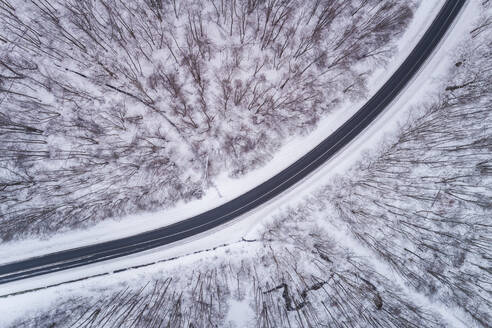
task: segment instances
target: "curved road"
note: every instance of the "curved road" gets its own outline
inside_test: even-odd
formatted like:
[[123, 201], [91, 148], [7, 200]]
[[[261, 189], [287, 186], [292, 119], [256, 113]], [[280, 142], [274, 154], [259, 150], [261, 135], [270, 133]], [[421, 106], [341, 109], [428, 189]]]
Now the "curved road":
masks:
[[216, 208], [186, 220], [158, 229], [125, 238], [79, 248], [67, 250], [0, 266], [0, 284], [53, 272], [128, 255], [172, 243], [217, 227], [263, 204], [281, 193], [301, 180], [328, 160], [367, 127], [395, 98], [420, 68], [439, 42], [465, 3], [465, 0], [447, 0], [435, 19], [415, 48], [399, 68], [376, 94], [346, 122], [336, 131], [304, 156], [286, 169], [250, 191]]

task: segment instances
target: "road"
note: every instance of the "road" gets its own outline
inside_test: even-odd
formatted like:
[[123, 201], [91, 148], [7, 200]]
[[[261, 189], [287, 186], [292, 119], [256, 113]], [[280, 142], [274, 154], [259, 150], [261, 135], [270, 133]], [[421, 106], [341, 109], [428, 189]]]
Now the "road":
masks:
[[447, 0], [433, 22], [414, 49], [398, 69], [373, 97], [336, 131], [297, 161], [287, 168], [267, 181], [244, 194], [220, 206], [199, 215], [165, 227], [125, 238], [45, 255], [7, 264], [0, 266], [0, 284], [35, 276], [55, 272], [128, 255], [169, 244], [181, 240], [217, 227], [267, 202], [300, 181], [332, 157], [367, 127], [393, 100], [418, 71], [438, 44], [464, 4], [466, 0]]

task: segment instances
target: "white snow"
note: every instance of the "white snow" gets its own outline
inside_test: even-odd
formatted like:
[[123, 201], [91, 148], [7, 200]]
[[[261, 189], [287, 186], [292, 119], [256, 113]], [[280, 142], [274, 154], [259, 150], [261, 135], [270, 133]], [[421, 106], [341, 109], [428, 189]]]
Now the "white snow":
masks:
[[[123, 218], [106, 220], [83, 230], [75, 230], [56, 234], [48, 239], [33, 238], [20, 241], [7, 242], [0, 245], [0, 264], [6, 263], [63, 250], [69, 248], [75, 248], [120, 238], [151, 230], [180, 221], [216, 207], [228, 201], [233, 199], [260, 184], [287, 167], [298, 159], [328, 136], [347, 120], [366, 100], [362, 100], [354, 103], [347, 102], [321, 120], [318, 126], [313, 132], [306, 136], [291, 137], [266, 165], [237, 179], [231, 178], [224, 174], [218, 177], [215, 182], [215, 186], [206, 193], [202, 199], [189, 202], [180, 202], [173, 208], [151, 213], [147, 213], [127, 216]], [[398, 50], [386, 67], [375, 72], [370, 81], [369, 85], [370, 95], [374, 94], [400, 65], [428, 27], [444, 2], [445, 1], [422, 1], [409, 27], [398, 42]], [[281, 196], [278, 203], [283, 203], [282, 199], [289, 199]]]
[[252, 309], [249, 305], [247, 299], [239, 301], [232, 299], [229, 303], [230, 308], [225, 321], [232, 323], [234, 327], [247, 327], [249, 320], [254, 317], [254, 313]]
[[[220, 229], [179, 242], [174, 245], [105, 262], [21, 281], [0, 285], [0, 295], [7, 294], [107, 272], [130, 266], [142, 264], [191, 253], [195, 251], [237, 241], [243, 236], [253, 239], [262, 226], [257, 223], [266, 221], [280, 211], [303, 200], [304, 196], [320, 187], [333, 175], [342, 173], [367, 151], [377, 146], [384, 136], [394, 130], [400, 120], [404, 119], [413, 106], [432, 95], [451, 59], [450, 55], [477, 16], [478, 5], [469, 1], [454, 27], [418, 75], [407, 87], [403, 94], [363, 133], [340, 153], [304, 181], [276, 199]], [[350, 115], [348, 111], [340, 109], [337, 113], [322, 122], [316, 131], [306, 137], [290, 140], [268, 165], [240, 179], [221, 178], [216, 185], [223, 197], [210, 193], [200, 200], [180, 205], [173, 209], [155, 213], [128, 217], [120, 221], [106, 221], [85, 231], [76, 231], [56, 236], [48, 240], [35, 240], [3, 244], [0, 250], [0, 262], [3, 263], [64, 249], [81, 246], [130, 235], [159, 227], [159, 218], [166, 217], [166, 223], [175, 222], [214, 207], [250, 189], [290, 164], [328, 135]], [[122, 272], [17, 296], [0, 299], [0, 326], [5, 326], [30, 311], [46, 310], [59, 296], [72, 290], [84, 291], [95, 283], [102, 285], [141, 276], [177, 265], [182, 265], [204, 255], [196, 254], [170, 262], [165, 262], [140, 269]], [[400, 42], [400, 51], [384, 71], [379, 72], [372, 80], [371, 91], [376, 90], [403, 60], [437, 12], [444, 1], [423, 1], [415, 15], [415, 20]], [[242, 302], [232, 303], [228, 315], [240, 327], [241, 313], [246, 307]], [[242, 243], [227, 247], [242, 252], [254, 251], [256, 243], [248, 243], [246, 248]], [[345, 104], [355, 111], [361, 104]], [[218, 256], [225, 251], [219, 249], [213, 253]], [[453, 325], [460, 326], [455, 320]]]
[[462, 310], [454, 306], [443, 307], [439, 301], [432, 301], [429, 297], [418, 292], [408, 286], [404, 279], [393, 270], [387, 262], [383, 261], [371, 250], [363, 245], [353, 237], [352, 233], [343, 227], [331, 225], [328, 220], [322, 218], [318, 218], [321, 223], [326, 227], [325, 231], [329, 234], [330, 239], [335, 241], [339, 245], [354, 252], [358, 256], [362, 257], [369, 262], [371, 266], [375, 271], [394, 283], [403, 290], [405, 294], [411, 296], [411, 300], [421, 307], [432, 311], [441, 315], [443, 320], [447, 323], [449, 327], [464, 328], [468, 328], [463, 319], [466, 316]]

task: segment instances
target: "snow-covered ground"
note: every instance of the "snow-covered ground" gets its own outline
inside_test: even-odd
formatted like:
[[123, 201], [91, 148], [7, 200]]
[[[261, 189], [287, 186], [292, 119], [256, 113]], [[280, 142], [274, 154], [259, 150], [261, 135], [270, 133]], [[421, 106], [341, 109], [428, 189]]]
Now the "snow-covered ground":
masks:
[[[262, 207], [230, 224], [213, 232], [179, 243], [174, 247], [166, 247], [116, 260], [45, 276], [0, 286], [0, 295], [93, 275], [129, 266], [147, 263], [191, 253], [198, 250], [212, 247], [225, 243], [238, 242], [241, 237], [254, 238], [275, 215], [289, 207], [293, 207], [311, 192], [317, 189], [335, 174], [342, 173], [368, 151], [375, 148], [386, 134], [391, 134], [401, 121], [405, 119], [412, 106], [432, 96], [452, 58], [452, 54], [478, 13], [478, 5], [469, 2], [454, 27], [419, 74], [399, 98], [376, 122], [337, 156], [307, 179], [285, 194]], [[181, 257], [178, 261], [165, 262], [139, 269], [104, 276], [18, 296], [0, 299], [0, 306], [4, 313], [13, 313], [0, 318], [0, 325], [7, 325], [14, 319], [23, 316], [23, 310], [45, 310], [60, 296], [75, 291], [79, 292], [85, 290], [89, 296], [94, 285], [111, 285], [118, 281], [137, 281], [155, 272], [192, 263], [203, 256], [203, 253]], [[89, 235], [95, 231], [71, 233], [46, 241], [33, 241], [10, 245], [6, 244], [2, 247], [1, 256], [7, 259], [3, 263], [17, 259], [62, 249], [93, 243], [95, 238], [99, 241], [116, 238], [152, 228], [151, 224], [143, 226], [141, 230], [130, 224], [120, 232], [105, 223], [97, 226], [108, 235], [98, 232], [97, 238]], [[309, 149], [306, 145], [314, 145], [336, 127], [324, 126], [324, 131], [319, 131], [324, 124], [320, 124], [320, 129], [302, 141], [292, 140], [280, 153], [277, 165], [282, 162], [285, 168], [287, 159], [292, 160], [285, 149], [292, 147], [292, 153], [302, 156], [300, 149]], [[239, 180], [248, 188], [228, 190], [226, 179], [218, 187], [221, 193], [229, 195], [227, 191], [241, 193], [273, 174], [278, 167], [274, 166], [258, 172]], [[188, 203], [181, 209], [175, 209], [160, 215], [175, 215], [181, 219], [197, 213], [222, 202], [227, 198], [211, 197], [207, 203], [202, 200], [196, 202], [192, 214], [188, 208], [193, 203]], [[434, 15], [440, 6], [425, 2], [417, 13], [412, 28], [416, 34], [412, 37], [408, 36], [403, 44], [410, 49], [409, 43], [419, 40], [415, 31], [423, 32], [422, 22], [430, 23], [430, 18], [419, 20], [430, 12]], [[227, 256], [229, 251], [237, 254], [254, 253], [259, 245], [255, 243], [248, 243], [246, 247], [240, 242], [225, 248], [220, 248], [203, 258]], [[398, 64], [396, 59], [389, 70], [374, 78], [375, 89]], [[241, 322], [237, 312], [241, 304], [235, 304], [229, 315]], [[115, 223], [116, 228], [125, 224], [126, 220]], [[459, 321], [453, 321], [454, 326], [461, 326]], [[149, 218], [144, 218], [140, 221], [140, 225]], [[340, 118], [340, 124], [346, 118]]]
[[[123, 218], [106, 220], [89, 228], [56, 234], [48, 239], [30, 239], [10, 242], [6, 242], [0, 245], [0, 263], [5, 263], [62, 250], [69, 248], [74, 248], [124, 237], [147, 231], [180, 221], [218, 206], [238, 196], [260, 184], [294, 162], [340, 126], [363, 104], [364, 100], [355, 103], [347, 102], [325, 117], [319, 124], [315, 131], [304, 137], [293, 137], [286, 141], [284, 146], [276, 153], [273, 159], [264, 166], [251, 172], [240, 178], [231, 178], [225, 173], [217, 178], [214, 188], [210, 189], [201, 199], [188, 202], [180, 202], [173, 208], [155, 212], [128, 216]], [[416, 44], [444, 2], [445, 1], [423, 1], [418, 8], [410, 25], [397, 44], [398, 50], [386, 67], [377, 71], [372, 75], [368, 84], [370, 88], [370, 96], [377, 91], [397, 68]], [[339, 168], [347, 167], [352, 162], [343, 161], [339, 158], [331, 161], [336, 163]], [[287, 195], [283, 195], [275, 203], [274, 208], [285, 202]], [[243, 233], [245, 229], [237, 227], [240, 233], [233, 234], [234, 238]], [[352, 151], [344, 151], [344, 154], [356, 154]], [[378, 140], [380, 134], [372, 140]], [[323, 176], [328, 171], [323, 169]]]
[[[172, 207], [180, 200], [189, 201], [199, 198], [216, 182], [217, 174], [226, 173], [238, 177], [267, 163], [289, 136], [310, 134], [322, 117], [327, 116], [346, 99], [360, 99], [367, 96], [367, 79], [394, 54], [395, 43], [410, 24], [419, 1], [361, 2], [357, 0], [315, 3], [296, 0], [287, 2], [244, 2], [240, 14], [245, 24], [225, 13], [234, 10], [235, 2], [221, 2], [221, 13], [217, 12], [213, 2], [165, 2], [166, 8], [156, 17], [151, 8], [139, 8], [137, 3], [113, 2], [109, 8], [101, 3], [55, 1], [52, 15], [31, 2], [15, 2], [14, 13], [0, 5], [8, 14], [0, 16], [0, 38], [11, 40], [1, 50], [13, 64], [27, 69], [19, 76], [6, 75], [12, 84], [10, 93], [1, 101], [7, 115], [1, 114], [3, 142], [8, 150], [1, 155], [6, 164], [0, 167], [0, 183], [7, 186], [0, 190], [1, 234], [2, 241], [19, 240], [33, 236], [40, 238], [78, 228], [82, 230], [101, 221]], [[45, 35], [47, 39], [31, 48], [31, 41], [36, 35], [24, 35], [15, 39], [17, 25], [34, 26], [30, 31]], [[72, 48], [62, 41], [67, 30], [81, 40]], [[121, 43], [113, 37], [115, 29], [126, 31], [131, 44]], [[151, 218], [159, 225], [165, 225], [180, 217], [162, 215]], [[38, 101], [29, 112], [22, 97], [24, 93]], [[100, 26], [102, 41], [94, 41], [91, 24]], [[267, 14], [272, 10], [281, 17], [282, 23]], [[199, 36], [195, 33], [198, 22], [202, 28]], [[138, 30], [128, 30], [127, 25], [136, 25]], [[17, 135], [20, 123], [24, 137]], [[125, 19], [113, 19], [117, 12]], [[154, 47], [152, 40], [162, 40]], [[25, 83], [40, 81], [36, 86]], [[106, 55], [109, 46], [112, 55]]]
[[[168, 246], [114, 260], [65, 271], [61, 274], [53, 274], [0, 286], [0, 296], [23, 289], [28, 289], [112, 271], [121, 268], [150, 263], [163, 259], [193, 253], [193, 252], [239, 241], [241, 237], [254, 238], [256, 229], [261, 229], [266, 217], [273, 217], [277, 211], [294, 205], [302, 200], [304, 196], [320, 187], [333, 175], [342, 173], [354, 163], [366, 152], [379, 143], [386, 133], [391, 133], [406, 116], [406, 112], [415, 104], [432, 95], [432, 91], [439, 81], [450, 60], [449, 56], [457, 45], [476, 15], [478, 9], [472, 4], [468, 4], [453, 28], [429, 61], [403, 94], [366, 131], [334, 158], [300, 184], [261, 207], [220, 228]], [[326, 119], [314, 133], [300, 140], [294, 140], [288, 143], [273, 161], [276, 165], [269, 165], [240, 179], [228, 180], [222, 178], [221, 191], [229, 197], [220, 198], [209, 194], [203, 199], [185, 204], [171, 210], [139, 216], [138, 218], [130, 217], [121, 221], [106, 221], [84, 231], [76, 231], [59, 235], [48, 240], [31, 240], [14, 243], [4, 243], [0, 249], [0, 264], [66, 249], [73, 248], [122, 237], [159, 227], [157, 218], [164, 216], [174, 218], [178, 221], [216, 206], [248, 190], [290, 164], [303, 154], [304, 149], [310, 149], [337, 127], [330, 125], [334, 121]], [[380, 86], [406, 56], [402, 51], [410, 51], [442, 5], [442, 1], [438, 4], [425, 1], [418, 10], [409, 30], [399, 43], [402, 50], [385, 72], [380, 72], [374, 79], [374, 91]], [[338, 124], [343, 123], [347, 117], [339, 117]], [[346, 105], [354, 111], [359, 106]], [[289, 159], [289, 150], [295, 159]]]

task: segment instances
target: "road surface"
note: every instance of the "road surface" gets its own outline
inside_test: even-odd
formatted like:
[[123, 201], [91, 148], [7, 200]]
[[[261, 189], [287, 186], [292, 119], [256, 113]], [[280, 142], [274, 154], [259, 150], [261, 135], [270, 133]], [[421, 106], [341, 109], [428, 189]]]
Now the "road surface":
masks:
[[265, 203], [300, 181], [332, 157], [367, 127], [395, 98], [417, 72], [435, 48], [463, 6], [466, 0], [448, 0], [440, 11], [427, 31], [414, 49], [398, 69], [373, 97], [336, 131], [297, 161], [281, 172], [255, 188], [240, 196], [216, 208], [191, 218], [162, 228], [120, 239], [45, 255], [7, 264], [0, 266], [0, 284], [116, 258], [162, 246], [181, 240], [217, 227]]

